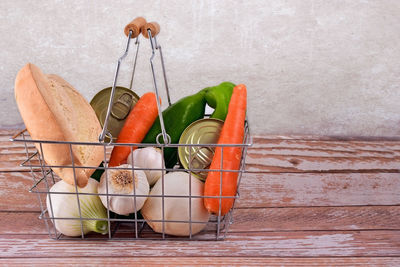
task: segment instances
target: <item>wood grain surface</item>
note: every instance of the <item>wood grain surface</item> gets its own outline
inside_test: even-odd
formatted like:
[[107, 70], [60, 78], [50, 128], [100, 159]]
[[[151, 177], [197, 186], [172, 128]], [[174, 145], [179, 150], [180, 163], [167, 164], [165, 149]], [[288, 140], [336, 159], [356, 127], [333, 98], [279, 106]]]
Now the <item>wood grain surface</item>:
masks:
[[[104, 264], [135, 264], [177, 266], [210, 265], [253, 266], [400, 266], [400, 138], [394, 137], [383, 138], [294, 136], [258, 136], [253, 138], [254, 144], [248, 151], [246, 170], [240, 185], [240, 198], [233, 213], [234, 220], [225, 241], [127, 241], [53, 240], [49, 238], [44, 222], [38, 219], [40, 208], [37, 194], [27, 192], [34, 183], [29, 168], [18, 166], [26, 157], [24, 143], [9, 142], [9, 138], [16, 130], [0, 130], [0, 217], [3, 226], [0, 230], [0, 265], [56, 265], [67, 263], [71, 265], [88, 266]], [[38, 180], [42, 176], [39, 168], [33, 173]], [[41, 183], [38, 189], [46, 191], [45, 184]], [[35, 149], [31, 145], [28, 150], [33, 153]], [[43, 204], [45, 194], [41, 194]]]
[[[230, 232], [258, 232], [262, 231], [269, 232], [296, 231], [343, 231], [366, 230], [400, 230], [400, 206], [366, 206], [362, 207], [313, 207], [291, 208], [242, 208], [234, 210], [234, 222], [230, 227]], [[2, 211], [0, 216], [4, 225], [0, 230], [0, 235], [4, 235], [8, 234], [13, 235], [47, 234], [44, 222], [38, 219], [40, 212], [18, 212]]]
[[323, 172], [391, 172], [398, 173], [400, 160], [400, 141], [352, 140], [348, 141], [344, 141], [332, 139], [324, 140], [276, 139], [258, 137], [254, 139], [254, 146], [249, 151], [247, 162], [247, 170], [257, 172], [314, 172], [318, 173]]
[[169, 267], [182, 266], [209, 266], [213, 265], [224, 266], [273, 266], [306, 266], [363, 266], [361, 267], [372, 266], [378, 267], [387, 266], [400, 266], [400, 259], [396, 257], [319, 257], [304, 258], [290, 257], [286, 258], [282, 257], [203, 257], [136, 257], [118, 257], [96, 257], [50, 258], [42, 258], [38, 257], [34, 258], [0, 258], [0, 265], [25, 266], [58, 266], [68, 264], [71, 266], [97, 266], [101, 265], [108, 266], [122, 265], [137, 266], [165, 266]]
[[47, 235], [12, 235], [0, 236], [0, 257], [67, 257], [72, 255], [86, 257], [97, 257], [101, 256], [112, 257], [145, 256], [149, 257], [170, 256], [176, 257], [219, 256], [268, 257], [266, 256], [279, 257], [356, 256], [375, 256], [400, 257], [400, 231], [393, 230], [389, 231], [373, 231], [301, 231], [279, 232], [257, 232], [239, 233], [231, 232], [225, 241], [154, 241], [150, 240], [124, 241], [94, 241], [77, 239], [76, 241], [66, 240], [50, 240]]
[[[310, 173], [287, 173], [283, 174], [247, 173], [243, 175], [240, 187], [240, 198], [236, 207], [259, 207], [257, 208], [276, 207], [317, 206], [344, 206], [377, 205], [400, 205], [400, 194], [395, 189], [400, 187], [400, 174], [390, 173], [349, 173], [345, 174], [337, 173], [326, 173], [322, 174]], [[0, 194], [9, 196], [0, 203], [0, 210], [8, 210], [39, 211], [39, 207], [36, 194], [27, 192], [34, 184], [32, 177], [30, 172], [0, 172]], [[41, 183], [39, 190], [45, 191], [45, 183]], [[40, 178], [41, 173], [35, 173], [36, 177]]]

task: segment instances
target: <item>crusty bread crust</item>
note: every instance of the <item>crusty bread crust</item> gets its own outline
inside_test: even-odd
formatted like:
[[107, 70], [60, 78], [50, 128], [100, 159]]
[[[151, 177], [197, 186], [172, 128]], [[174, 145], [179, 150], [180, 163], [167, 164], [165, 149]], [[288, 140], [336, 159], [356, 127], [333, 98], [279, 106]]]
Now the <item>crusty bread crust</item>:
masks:
[[[69, 84], [60, 77], [56, 75], [44, 75], [39, 68], [29, 63], [18, 72], [15, 84], [15, 96], [18, 107], [27, 129], [31, 136], [35, 140], [68, 141], [87, 142], [98, 142], [98, 137], [101, 131], [101, 127], [94, 111], [86, 100]], [[35, 143], [35, 145], [47, 164], [58, 166], [72, 166], [70, 146], [63, 144], [41, 144]], [[75, 166], [87, 166], [96, 167], [101, 163], [104, 153], [101, 146], [87, 145], [72, 145], [73, 162]], [[94, 169], [89, 169], [77, 168], [75, 172], [78, 187], [82, 187], [86, 185], [90, 176], [94, 171]], [[68, 183], [74, 185], [74, 173], [72, 168], [52, 168], [56, 174]]]

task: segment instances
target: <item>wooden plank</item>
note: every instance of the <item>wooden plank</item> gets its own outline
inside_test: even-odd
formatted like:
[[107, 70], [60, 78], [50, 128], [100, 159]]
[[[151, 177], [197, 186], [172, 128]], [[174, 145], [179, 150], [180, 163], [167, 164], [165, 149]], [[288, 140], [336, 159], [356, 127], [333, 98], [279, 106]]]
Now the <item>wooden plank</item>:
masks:
[[366, 207], [315, 207], [293, 208], [283, 208], [235, 209], [233, 213], [234, 222], [228, 229], [233, 232], [248, 231], [290, 231], [321, 230], [371, 230], [375, 229], [390, 230], [400, 230], [400, 206], [368, 206]]
[[283, 134], [255, 134], [257, 135], [252, 134], [253, 144], [265, 140], [283, 140], [281, 139], [290, 140], [296, 140], [319, 141], [361, 141], [365, 142], [386, 141], [400, 141], [400, 136], [342, 136], [338, 135], [334, 136], [320, 135], [303, 135], [305, 134], [299, 135], [291, 134], [287, 135]]
[[[390, 172], [399, 172], [398, 168], [400, 161], [400, 141], [373, 141], [353, 140], [349, 141], [327, 140], [306, 140], [290, 139], [290, 137], [280, 137], [280, 139], [259, 138], [254, 138], [254, 146], [248, 149], [247, 164], [246, 170], [256, 172], [366, 172], [377, 172], [381, 171]], [[0, 156], [1, 162], [10, 162], [10, 164], [0, 164], [0, 171], [20, 171], [27, 170], [18, 166], [26, 157], [23, 143], [8, 141], [8, 136], [0, 136]]]
[[261, 138], [256, 140], [253, 147], [249, 148], [246, 160], [247, 164], [246, 170], [257, 172], [261, 171], [266, 172], [377, 172], [381, 171], [390, 172], [399, 172], [398, 168], [400, 161], [400, 142], [396, 141], [325, 141], [303, 140], [270, 140]]
[[370, 156], [399, 156], [400, 141], [338, 141], [308, 140], [298, 140], [284, 139], [268, 140], [260, 139], [253, 144], [250, 149], [257, 150], [265, 149], [272, 154], [290, 154], [290, 151], [300, 155], [307, 155], [309, 154], [319, 156], [340, 156], [357, 157], [357, 155]]
[[[400, 162], [400, 156], [384, 156], [380, 155], [368, 156], [364, 156], [360, 153], [352, 156], [334, 156], [326, 157], [319, 155], [314, 155], [310, 152], [305, 155], [298, 155], [299, 153], [284, 154], [284, 151], [280, 151], [281, 154], [272, 154], [266, 153], [264, 149], [262, 150], [249, 149], [246, 159], [246, 170], [252, 172], [341, 172], [390, 172], [399, 173], [398, 167]], [[0, 171], [26, 171], [27, 169], [18, 165], [26, 159], [25, 148], [7, 148], [0, 152], [0, 158], [4, 164], [0, 164]]]
[[4, 136], [6, 137], [10, 137], [22, 130], [22, 128], [0, 128], [0, 137]]
[[[400, 206], [372, 206], [370, 207], [316, 207], [294, 208], [268, 208], [246, 209], [235, 209], [233, 215], [234, 221], [228, 230], [232, 232], [289, 231], [306, 231], [310, 230], [314, 231], [357, 230], [400, 230]], [[38, 218], [40, 212], [0, 212], [3, 225], [0, 229], [0, 235], [10, 234], [13, 235], [18, 234], [22, 235], [37, 234], [48, 234], [44, 221]]]
[[[1, 141], [1, 135], [0, 138], [0, 172], [6, 172], [15, 171], [26, 172], [31, 171], [29, 167], [20, 166], [21, 163], [27, 159], [26, 150], [24, 144], [20, 142]], [[30, 156], [37, 152], [36, 148], [34, 147], [32, 143], [28, 143], [28, 155]], [[38, 156], [32, 157], [32, 159], [30, 164], [39, 165], [39, 160]], [[109, 156], [111, 152], [111, 149], [108, 149], [107, 155]], [[39, 170], [39, 168], [35, 168], [35, 172]]]
[[[23, 161], [27, 159], [25, 147], [23, 143], [17, 142], [12, 142], [4, 140], [4, 136], [0, 136], [0, 171], [4, 172], [5, 171], [29, 171], [29, 168], [19, 166]], [[29, 155], [31, 155], [36, 152], [36, 151], [32, 144], [28, 144], [28, 149]], [[37, 161], [34, 162], [37, 163]]]
[[[351, 173], [347, 174], [335, 173], [325, 173], [321, 174], [307, 173], [275, 174], [245, 173], [240, 186], [240, 198], [237, 203], [237, 207], [243, 207], [247, 208], [256, 207], [285, 207], [308, 206], [343, 206], [366, 205], [400, 205], [400, 183], [399, 174], [387, 173]], [[14, 172], [0, 172], [0, 210], [13, 211], [36, 211], [40, 210], [36, 194], [26, 192], [33, 184], [33, 180], [30, 173]], [[45, 190], [45, 184], [43, 181], [40, 185], [40, 190]], [[38, 177], [41, 173], [37, 173]]]
[[399, 174], [387, 173], [323, 173], [319, 174], [311, 173], [291, 173], [277, 174], [247, 173], [243, 178], [240, 188], [240, 198], [237, 205], [239, 207], [274, 207], [297, 206], [341, 206], [364, 205], [400, 205], [400, 183]]
[[38, 234], [45, 235], [48, 233], [45, 225], [44, 220], [40, 220], [39, 217], [40, 212], [6, 212], [2, 211], [0, 214], [2, 223], [4, 227], [0, 230], [0, 234], [7, 235], [5, 234], [23, 235], [27, 235]]
[[[28, 190], [34, 185], [34, 181], [30, 173], [24, 172], [0, 172], [0, 210], [15, 211], [39, 211], [40, 209], [39, 203], [37, 195], [33, 193], [29, 193]], [[41, 193], [42, 201], [45, 204], [45, 195]], [[44, 183], [40, 183], [40, 189], [44, 190], [46, 189], [42, 186], [46, 183], [42, 182]], [[36, 173], [37, 177], [39, 177], [41, 173]]]
[[26, 236], [0, 236], [0, 257], [68, 257], [72, 255], [76, 257], [133, 257], [137, 256], [148, 257], [161, 257], [165, 256], [174, 257], [211, 256], [262, 257], [332, 257], [336, 256], [359, 257], [373, 256], [388, 257], [400, 257], [400, 231], [375, 231], [317, 232], [266, 232], [244, 233], [233, 233], [224, 241], [161, 241], [139, 240], [134, 242], [130, 241], [90, 241], [77, 239], [76, 241], [70, 240], [50, 240], [45, 236], [38, 235]]
[[82, 266], [105, 266], [124, 265], [167, 266], [216, 266], [214, 265], [223, 266], [288, 266], [364, 266], [396, 266], [400, 265], [400, 258], [394, 257], [355, 257], [313, 258], [271, 258], [249, 257], [142, 257], [79, 257], [57, 258], [12, 258], [0, 259], [0, 265], [25, 266], [58, 266], [64, 264]]

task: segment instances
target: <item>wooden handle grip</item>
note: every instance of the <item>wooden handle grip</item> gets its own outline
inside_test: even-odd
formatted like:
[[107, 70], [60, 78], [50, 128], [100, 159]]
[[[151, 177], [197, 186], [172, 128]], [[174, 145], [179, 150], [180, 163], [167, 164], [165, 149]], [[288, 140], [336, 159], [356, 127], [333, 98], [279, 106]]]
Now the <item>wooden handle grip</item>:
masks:
[[156, 36], [160, 31], [160, 25], [156, 22], [149, 22], [151, 23], [147, 23], [143, 26], [141, 31], [143, 35], [145, 38], [149, 38], [148, 31], [148, 29], [150, 29], [152, 37]]
[[129, 36], [129, 31], [133, 31], [132, 32], [131, 38], [136, 38], [140, 33], [143, 26], [146, 25], [146, 21], [145, 18], [141, 17], [137, 17], [127, 25], [125, 27], [124, 32], [126, 36]]

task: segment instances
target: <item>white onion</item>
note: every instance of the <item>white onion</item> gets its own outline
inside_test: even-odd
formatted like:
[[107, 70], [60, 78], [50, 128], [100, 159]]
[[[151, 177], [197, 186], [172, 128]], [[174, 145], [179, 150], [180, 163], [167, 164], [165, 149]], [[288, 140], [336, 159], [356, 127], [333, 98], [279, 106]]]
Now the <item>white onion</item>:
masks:
[[[77, 220], [67, 219], [57, 219], [53, 220], [56, 229], [63, 234], [69, 236], [77, 236], [81, 235], [81, 224], [79, 218], [79, 210], [75, 186], [68, 184], [62, 180], [51, 186], [50, 192], [59, 192], [76, 193], [74, 194], [48, 194], [46, 200], [47, 209], [50, 217], [59, 218], [77, 218]], [[100, 200], [99, 196], [95, 195], [79, 195], [79, 200], [82, 218], [107, 219], [107, 213]], [[104, 220], [82, 220], [83, 232], [85, 234], [92, 231], [104, 234], [108, 233], [108, 223]], [[87, 185], [82, 188], [78, 188], [78, 193], [92, 193], [97, 194], [97, 190], [98, 182], [90, 177]], [[51, 200], [51, 206], [50, 203], [50, 198]]]
[[[189, 204], [189, 182], [191, 179], [191, 196], [203, 196], [204, 184], [198, 179], [192, 175], [190, 180], [189, 178], [189, 174], [185, 172], [170, 172], [164, 176], [164, 220], [183, 221], [190, 221]], [[162, 220], [162, 197], [150, 197], [153, 196], [162, 196], [162, 179], [159, 179], [152, 189], [149, 197], [142, 209], [141, 212], [146, 221], [155, 232], [162, 233], [163, 229], [163, 222], [152, 222], [152, 220]], [[191, 231], [193, 235], [201, 231], [206, 225], [209, 219], [209, 214], [205, 208], [203, 202], [203, 198], [191, 198], [191, 220], [199, 223], [191, 223]], [[167, 234], [179, 236], [189, 236], [190, 230], [190, 224], [186, 222], [185, 223], [171, 222], [165, 222], [164, 227], [165, 233]], [[187, 198], [173, 198], [172, 195], [187, 196]]]

